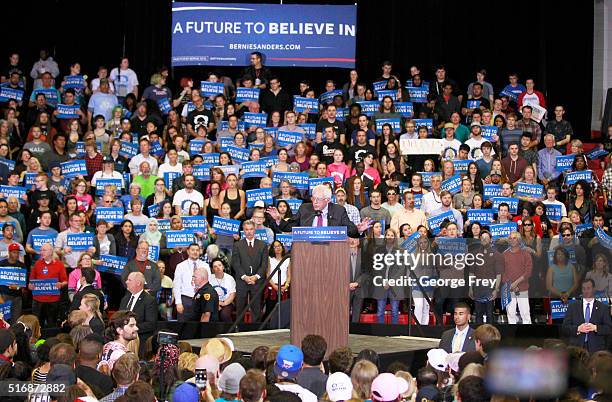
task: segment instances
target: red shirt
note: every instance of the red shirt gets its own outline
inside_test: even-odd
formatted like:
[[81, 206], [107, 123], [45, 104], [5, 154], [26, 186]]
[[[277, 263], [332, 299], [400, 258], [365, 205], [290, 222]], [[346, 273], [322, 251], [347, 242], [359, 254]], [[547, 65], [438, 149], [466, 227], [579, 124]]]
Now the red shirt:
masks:
[[[53, 260], [49, 263], [45, 262], [41, 257], [33, 266], [30, 275], [30, 279], [56, 279], [60, 282], [67, 282], [68, 280], [65, 266], [60, 260]], [[57, 302], [61, 299], [59, 295], [37, 295], [32, 298], [39, 302]]]

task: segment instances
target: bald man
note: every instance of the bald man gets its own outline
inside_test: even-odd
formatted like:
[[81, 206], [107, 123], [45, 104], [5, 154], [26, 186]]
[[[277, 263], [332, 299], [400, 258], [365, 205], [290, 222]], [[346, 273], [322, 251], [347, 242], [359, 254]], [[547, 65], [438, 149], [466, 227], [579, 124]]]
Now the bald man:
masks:
[[194, 270], [193, 277], [193, 281], [194, 287], [198, 289], [193, 298], [193, 320], [203, 322], [212, 322], [219, 321], [218, 310], [219, 312], [219, 299], [217, 291], [213, 288], [208, 279], [208, 270], [204, 267], [199, 267]]
[[155, 332], [158, 319], [158, 313], [156, 299], [144, 290], [145, 282], [145, 276], [140, 272], [132, 272], [127, 276], [126, 285], [128, 291], [121, 301], [120, 306], [120, 310], [126, 310], [134, 312], [139, 330], [140, 343], [142, 352], [145, 341]]

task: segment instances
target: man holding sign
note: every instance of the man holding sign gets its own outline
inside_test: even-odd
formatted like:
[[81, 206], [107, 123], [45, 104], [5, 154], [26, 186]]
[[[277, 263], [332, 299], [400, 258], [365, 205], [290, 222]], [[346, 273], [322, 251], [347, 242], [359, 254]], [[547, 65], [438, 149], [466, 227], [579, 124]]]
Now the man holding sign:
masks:
[[[22, 306], [21, 287], [16, 284], [4, 284], [0, 286], [0, 298], [2, 303], [12, 302], [11, 311], [10, 322], [13, 323], [21, 316]], [[8, 249], [8, 257], [0, 262], [0, 267], [8, 267], [20, 269], [23, 269], [24, 277], [24, 283], [25, 281], [25, 269], [26, 267], [24, 263], [20, 261], [20, 249], [18, 244], [11, 244]]]
[[40, 258], [33, 266], [30, 275], [30, 281], [37, 280], [52, 280], [56, 281], [55, 286], [57, 289], [57, 294], [37, 294], [37, 284], [30, 282], [28, 288], [33, 291], [32, 313], [38, 317], [43, 328], [56, 327], [59, 310], [60, 292], [59, 290], [66, 287], [68, 283], [68, 279], [65, 267], [61, 261], [54, 259], [54, 251], [51, 242], [41, 245]]

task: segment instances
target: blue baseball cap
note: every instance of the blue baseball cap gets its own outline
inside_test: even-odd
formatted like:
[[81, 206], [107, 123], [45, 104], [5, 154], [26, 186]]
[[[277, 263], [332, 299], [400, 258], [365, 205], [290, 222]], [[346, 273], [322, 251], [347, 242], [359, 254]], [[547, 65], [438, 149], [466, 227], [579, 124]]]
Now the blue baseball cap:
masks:
[[199, 402], [199, 391], [197, 387], [194, 383], [185, 382], [177, 387], [174, 392], [173, 399], [174, 402]]
[[284, 345], [279, 349], [274, 368], [275, 375], [285, 378], [295, 378], [301, 370], [303, 363], [303, 353], [300, 348], [293, 345]]

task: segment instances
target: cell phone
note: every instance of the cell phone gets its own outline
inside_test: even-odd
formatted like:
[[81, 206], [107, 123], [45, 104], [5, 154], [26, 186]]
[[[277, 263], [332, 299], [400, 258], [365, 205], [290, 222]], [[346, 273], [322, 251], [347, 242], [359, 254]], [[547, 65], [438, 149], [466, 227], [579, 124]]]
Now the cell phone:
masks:
[[157, 340], [159, 345], [170, 344], [176, 345], [178, 341], [178, 334], [176, 333], [160, 331], [158, 334], [158, 336]]
[[206, 388], [207, 384], [207, 373], [206, 369], [197, 369], [196, 367], [195, 372], [195, 383], [198, 388], [203, 389], [201, 388]]

